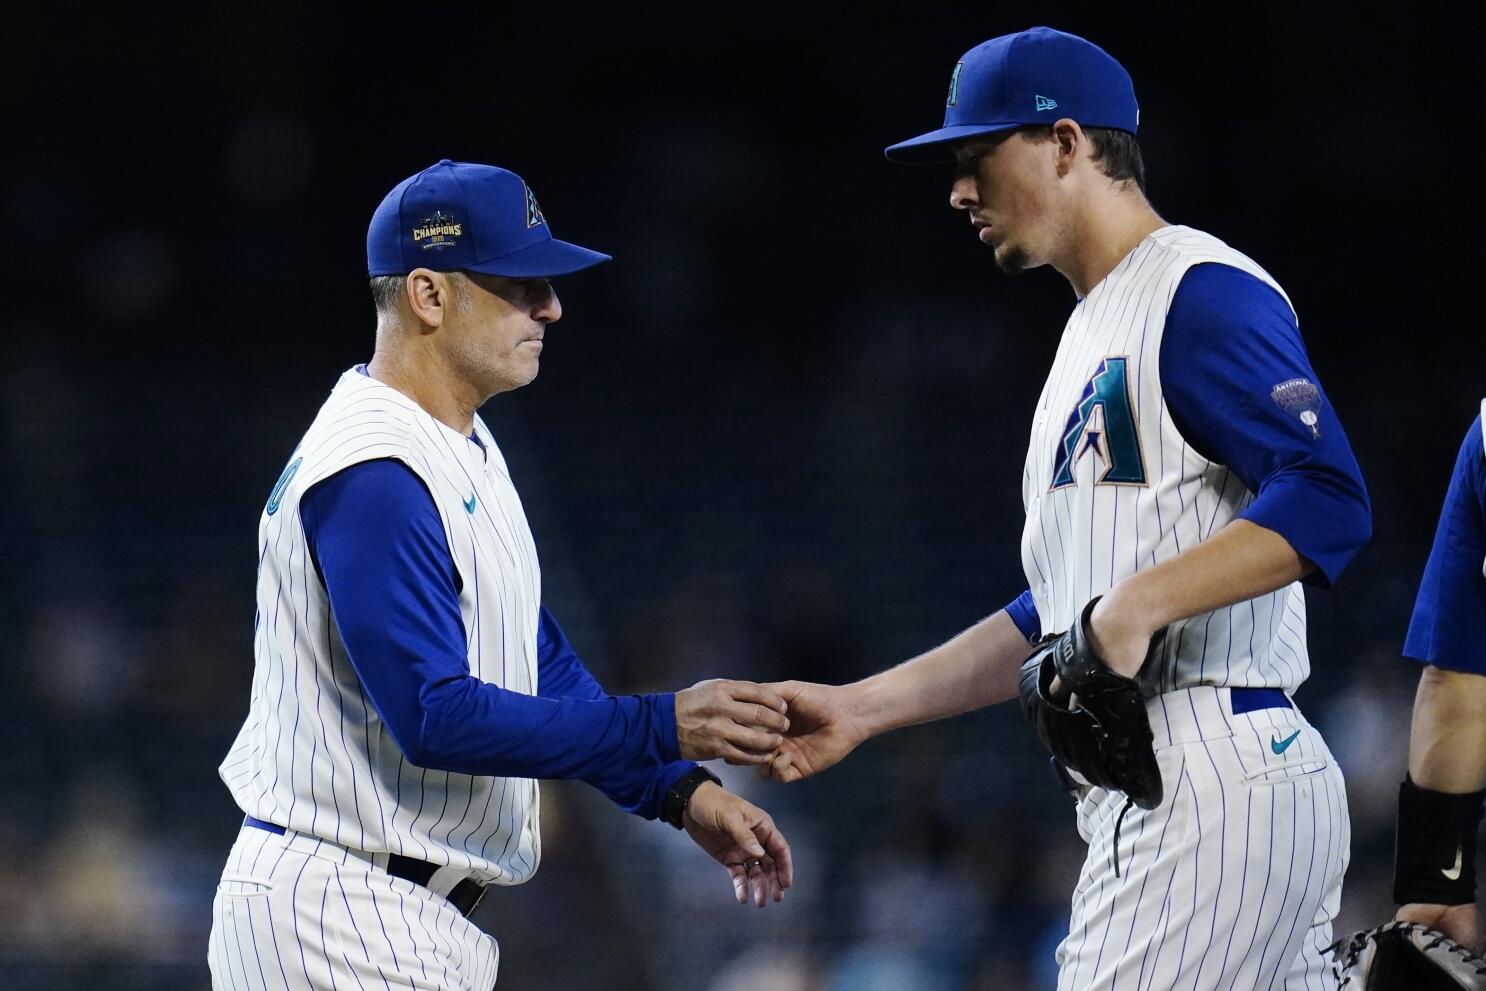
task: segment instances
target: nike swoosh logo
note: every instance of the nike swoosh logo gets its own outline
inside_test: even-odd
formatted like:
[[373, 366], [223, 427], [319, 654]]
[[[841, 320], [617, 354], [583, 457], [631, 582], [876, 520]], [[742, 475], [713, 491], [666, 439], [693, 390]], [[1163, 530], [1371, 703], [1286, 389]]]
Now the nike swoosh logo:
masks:
[[1297, 730], [1282, 741], [1272, 737], [1271, 744], [1271, 748], [1274, 754], [1279, 755], [1283, 754], [1298, 737], [1301, 731]]
[[1462, 871], [1463, 855], [1463, 848], [1459, 843], [1453, 869], [1440, 869], [1441, 874], [1447, 879], [1453, 881], [1459, 880]]
[[467, 501], [462, 502], [467, 513], [472, 514], [474, 513], [476, 502], [476, 497], [473, 492]]

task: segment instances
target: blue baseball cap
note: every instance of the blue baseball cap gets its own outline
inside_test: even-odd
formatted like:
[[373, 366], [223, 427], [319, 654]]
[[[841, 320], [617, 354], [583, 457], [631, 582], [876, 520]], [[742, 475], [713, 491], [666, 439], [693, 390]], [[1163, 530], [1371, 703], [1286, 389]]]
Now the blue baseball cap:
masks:
[[886, 158], [899, 163], [927, 163], [952, 161], [952, 144], [970, 138], [1030, 125], [1048, 125], [1066, 117], [1085, 127], [1111, 128], [1136, 133], [1139, 116], [1132, 80], [1124, 68], [1104, 50], [1080, 37], [1043, 26], [991, 39], [965, 53], [953, 70], [943, 127], [885, 148]]
[[533, 193], [519, 175], [494, 166], [444, 160], [400, 182], [383, 200], [371, 218], [367, 239], [368, 275], [403, 275], [418, 267], [439, 271], [465, 270], [516, 278], [544, 277], [571, 273], [611, 260], [611, 256], [554, 238]]

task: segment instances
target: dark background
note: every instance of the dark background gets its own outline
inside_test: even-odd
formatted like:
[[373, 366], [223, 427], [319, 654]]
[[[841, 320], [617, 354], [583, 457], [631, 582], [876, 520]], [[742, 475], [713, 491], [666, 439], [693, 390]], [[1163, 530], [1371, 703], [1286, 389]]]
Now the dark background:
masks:
[[[615, 692], [679, 688], [707, 676], [853, 680], [934, 645], [1019, 592], [1020, 474], [1030, 413], [1074, 295], [1051, 269], [1008, 280], [947, 205], [948, 169], [889, 166], [881, 147], [939, 124], [951, 67], [982, 39], [1041, 23], [1087, 35], [1120, 59], [1135, 78], [1152, 201], [1166, 219], [1211, 231], [1266, 266], [1294, 299], [1317, 372], [1346, 425], [1373, 495], [1376, 536], [1332, 593], [1309, 591], [1313, 675], [1298, 696], [1347, 771], [1356, 837], [1341, 929], [1371, 924], [1388, 911], [1392, 810], [1415, 671], [1397, 655], [1455, 452], [1484, 392], [1480, 320], [1481, 8], [1409, 5], [1396, 17], [1286, 4], [1213, 15], [1187, 8], [980, 5], [873, 15], [800, 6], [585, 13], [555, 5], [333, 14], [273, 5], [156, 24], [135, 13], [12, 14], [0, 51], [6, 142], [0, 148], [0, 211], [7, 276], [0, 350], [0, 535], [6, 551], [0, 576], [0, 983], [7, 987], [201, 988], [211, 893], [241, 816], [214, 772], [245, 713], [251, 670], [255, 521], [284, 461], [341, 370], [370, 356], [373, 318], [364, 280], [364, 226], [387, 188], [441, 157], [499, 163], [530, 181], [556, 234], [613, 253], [614, 264], [557, 281], [566, 316], [549, 334], [539, 381], [483, 409], [513, 467], [542, 553], [547, 600], [600, 680]], [[875, 989], [1048, 987], [1081, 851], [1070, 810], [1011, 706], [877, 740], [823, 778], [787, 789], [729, 771], [727, 781], [772, 811], [796, 846], [800, 882], [785, 904], [760, 913], [733, 905], [724, 873], [664, 826], [628, 818], [579, 784], [544, 784], [545, 865], [533, 883], [487, 897], [478, 920], [502, 942], [501, 988]]]

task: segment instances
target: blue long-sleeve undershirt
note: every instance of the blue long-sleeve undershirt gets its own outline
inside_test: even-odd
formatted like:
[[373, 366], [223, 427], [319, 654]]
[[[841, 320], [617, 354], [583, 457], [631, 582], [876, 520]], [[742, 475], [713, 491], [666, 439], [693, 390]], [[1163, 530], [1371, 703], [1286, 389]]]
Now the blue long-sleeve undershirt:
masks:
[[481, 681], [470, 673], [458, 597], [462, 587], [433, 498], [417, 474], [398, 460], [377, 460], [356, 464], [315, 485], [300, 500], [301, 517], [315, 567], [326, 587], [334, 620], [355, 671], [390, 735], [410, 762], [423, 767], [484, 776], [580, 779], [596, 787], [629, 812], [656, 818], [666, 789], [695, 765], [679, 759], [673, 695], [608, 696], [585, 668], [546, 606], [539, 609], [537, 696], [530, 696]]
[[[1341, 425], [1311, 365], [1292, 309], [1280, 294], [1263, 280], [1232, 266], [1211, 263], [1194, 266], [1185, 273], [1169, 308], [1160, 350], [1159, 373], [1166, 405], [1179, 432], [1200, 455], [1231, 470], [1256, 497], [1238, 516], [1277, 533], [1316, 568], [1305, 581], [1328, 587], [1371, 536], [1371, 508], [1361, 473]], [[1277, 400], [1276, 387], [1302, 380], [1314, 389], [1315, 422], [1312, 426]], [[1007, 605], [1007, 612], [1029, 641], [1040, 635], [1039, 623], [1029, 590]]]
[[1432, 548], [1421, 582], [1403, 650], [1404, 656], [1436, 666], [1486, 676], [1486, 458], [1483, 452], [1482, 419], [1478, 416], [1463, 440], [1440, 515]]

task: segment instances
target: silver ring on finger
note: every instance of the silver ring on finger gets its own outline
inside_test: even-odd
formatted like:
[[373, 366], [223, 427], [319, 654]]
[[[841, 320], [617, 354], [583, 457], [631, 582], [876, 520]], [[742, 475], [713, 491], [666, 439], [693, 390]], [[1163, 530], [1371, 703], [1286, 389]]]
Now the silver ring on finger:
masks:
[[756, 869], [761, 870], [762, 867], [761, 860], [757, 859], [752, 859], [747, 861], [743, 865], [745, 871], [751, 872]]

